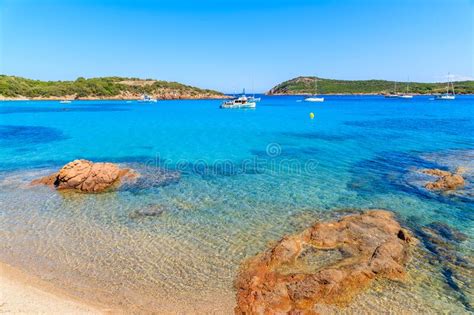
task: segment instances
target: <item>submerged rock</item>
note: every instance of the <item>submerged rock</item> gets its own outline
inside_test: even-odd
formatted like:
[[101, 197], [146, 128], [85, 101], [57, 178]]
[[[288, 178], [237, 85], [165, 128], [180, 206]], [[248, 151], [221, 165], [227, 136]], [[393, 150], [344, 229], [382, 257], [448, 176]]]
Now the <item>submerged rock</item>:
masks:
[[74, 160], [61, 168], [57, 173], [32, 181], [32, 184], [43, 184], [53, 186], [59, 190], [67, 189], [79, 191], [87, 193], [96, 193], [105, 191], [119, 186], [124, 181], [135, 180], [139, 175], [131, 169], [122, 169], [118, 166], [112, 163], [96, 163], [86, 160]]
[[[373, 210], [360, 214], [346, 216], [336, 222], [318, 223], [298, 234], [285, 237], [270, 249], [244, 263], [236, 281], [237, 299], [236, 314], [256, 314], [311, 313], [317, 304], [345, 305], [358, 293], [369, 285], [371, 281], [377, 278], [386, 278], [394, 280], [402, 280], [405, 274], [405, 264], [408, 260], [409, 244], [415, 240], [408, 231], [401, 228], [390, 212], [381, 210]], [[311, 272], [301, 272], [301, 258], [308, 247], [320, 251], [339, 251], [341, 255], [331, 255], [337, 259], [324, 266], [316, 268]]]
[[425, 226], [419, 225], [419, 219], [415, 217], [408, 219], [415, 234], [427, 250], [429, 264], [439, 267], [446, 282], [450, 289], [454, 291], [457, 299], [463, 304], [466, 309], [467, 313], [474, 313], [474, 307], [472, 299], [472, 288], [474, 288], [474, 262], [471, 255], [460, 248], [460, 244], [468, 239], [468, 236], [455, 228], [443, 222], [433, 222]]
[[135, 170], [140, 174], [139, 178], [132, 182], [125, 183], [121, 186], [121, 190], [138, 191], [149, 189], [155, 187], [160, 187], [179, 182], [181, 176], [181, 172], [166, 169], [155, 166], [137, 163], [126, 164]]
[[158, 205], [151, 205], [142, 209], [136, 210], [130, 213], [129, 216], [130, 219], [136, 219], [146, 217], [153, 217], [161, 215], [165, 210], [166, 209], [162, 206]]
[[424, 187], [430, 190], [442, 190], [440, 191], [454, 190], [458, 188], [463, 187], [465, 184], [464, 178], [461, 175], [462, 172], [459, 170], [455, 173], [450, 172], [437, 169], [426, 169], [421, 171], [423, 173], [432, 176], [438, 177], [437, 181], [427, 183]]
[[443, 222], [439, 222], [438, 221], [428, 224], [427, 227], [432, 231], [433, 231], [444, 239], [456, 242], [460, 242], [464, 241], [468, 239], [467, 235]]

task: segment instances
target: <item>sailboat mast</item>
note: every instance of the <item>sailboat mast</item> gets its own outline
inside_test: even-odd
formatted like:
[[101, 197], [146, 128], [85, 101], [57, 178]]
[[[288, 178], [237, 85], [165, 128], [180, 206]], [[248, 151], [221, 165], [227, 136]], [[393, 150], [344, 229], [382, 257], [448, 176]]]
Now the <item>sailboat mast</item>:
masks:
[[450, 80], [450, 73], [448, 73], [448, 79], [447, 90], [447, 94], [449, 94]]
[[[451, 77], [449, 74], [449, 81], [451, 84], [452, 91], [453, 97], [455, 95], [454, 88], [454, 84], [452, 80], [451, 82]], [[449, 86], [448, 87], [449, 89]]]
[[447, 90], [447, 94], [449, 94], [449, 90], [450, 80], [449, 75], [448, 73], [448, 77]]

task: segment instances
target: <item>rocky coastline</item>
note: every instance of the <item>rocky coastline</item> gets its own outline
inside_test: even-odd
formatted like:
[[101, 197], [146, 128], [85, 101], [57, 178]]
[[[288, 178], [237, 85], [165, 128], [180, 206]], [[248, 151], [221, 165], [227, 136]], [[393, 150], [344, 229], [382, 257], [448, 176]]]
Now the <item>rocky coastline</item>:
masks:
[[204, 89], [180, 83], [160, 80], [120, 77], [112, 77], [86, 78], [80, 77], [73, 81], [42, 81], [13, 76], [4, 75], [0, 75], [0, 100], [137, 100], [142, 99], [144, 94], [154, 98], [163, 100], [186, 99], [224, 99], [230, 97], [223, 93], [209, 89]]
[[[108, 100], [131, 101], [137, 101], [142, 99], [142, 94], [134, 93], [123, 93], [118, 95], [112, 96], [85, 96], [83, 97], [75, 95], [58, 96], [40, 97], [27, 97], [23, 96], [9, 97], [5, 97], [0, 94], [0, 101], [26, 101], [30, 100], [35, 101], [50, 101], [73, 100]], [[148, 95], [159, 100], [193, 100], [214, 99], [218, 100], [223, 99], [228, 99], [232, 98], [231, 96], [218, 94], [207, 93], [197, 94], [185, 93], [169, 92], [164, 93], [155, 93]]]
[[[405, 87], [408, 87], [408, 93], [412, 95], [426, 95], [441, 94], [446, 92], [446, 82], [436, 82], [432, 83], [424, 82], [398, 82], [378, 79], [360, 80], [344, 80], [299, 76], [276, 85], [267, 92], [267, 95], [307, 95], [315, 93], [316, 79], [318, 88], [316, 93], [326, 95], [385, 95], [395, 93], [405, 93]], [[470, 94], [474, 93], [474, 81], [458, 81], [454, 83], [456, 94]], [[404, 88], [396, 89], [396, 83]]]
[[[237, 298], [236, 314], [315, 314], [314, 309], [326, 305], [345, 306], [358, 294], [369, 286], [372, 281], [379, 278], [385, 278], [390, 280], [403, 281], [406, 273], [405, 266], [410, 256], [410, 248], [418, 242], [409, 231], [401, 227], [391, 212], [383, 210], [372, 210], [359, 214], [345, 216], [338, 221], [322, 223], [318, 222], [299, 234], [286, 236], [269, 249], [244, 263], [236, 280]], [[313, 259], [305, 259], [306, 256], [314, 256]]]

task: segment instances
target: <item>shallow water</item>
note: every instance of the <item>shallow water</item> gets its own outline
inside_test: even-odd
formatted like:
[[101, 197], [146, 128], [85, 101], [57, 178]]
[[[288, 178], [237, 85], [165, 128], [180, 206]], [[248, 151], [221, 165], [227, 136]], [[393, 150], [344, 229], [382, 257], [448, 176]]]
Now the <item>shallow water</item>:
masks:
[[[416, 231], [421, 242], [409, 269], [409, 278], [406, 283], [380, 281], [344, 309], [325, 308], [326, 312], [403, 312], [407, 313], [470, 312], [473, 304], [472, 270], [474, 225], [473, 161], [474, 149], [474, 96], [460, 96], [453, 102], [432, 101], [425, 97], [403, 100], [356, 96], [328, 96], [322, 105], [297, 102], [301, 97], [264, 97], [256, 110], [218, 110], [219, 101], [162, 101], [155, 104], [130, 103], [111, 101], [80, 101], [65, 105], [54, 102], [0, 102], [0, 260], [10, 263], [68, 290], [76, 296], [122, 307], [134, 311], [231, 313], [235, 302], [233, 283], [239, 264], [285, 234], [297, 232], [317, 220], [334, 218], [340, 209], [386, 208], [395, 211], [403, 224]], [[134, 168], [147, 176], [137, 185], [126, 186], [116, 192], [94, 195], [55, 192], [46, 187], [29, 187], [29, 181], [54, 170], [76, 158], [117, 162]], [[453, 170], [460, 166], [466, 167], [467, 186], [454, 194], [435, 194], [422, 187], [429, 178], [418, 173], [417, 169], [437, 167]], [[439, 260], [422, 229], [435, 221], [445, 223], [467, 235], [467, 239], [449, 242], [452, 255], [458, 258], [454, 264], [448, 257]], [[160, 209], [161, 214], [152, 218], [133, 215], [143, 209]], [[309, 119], [309, 112], [315, 112], [315, 120]]]

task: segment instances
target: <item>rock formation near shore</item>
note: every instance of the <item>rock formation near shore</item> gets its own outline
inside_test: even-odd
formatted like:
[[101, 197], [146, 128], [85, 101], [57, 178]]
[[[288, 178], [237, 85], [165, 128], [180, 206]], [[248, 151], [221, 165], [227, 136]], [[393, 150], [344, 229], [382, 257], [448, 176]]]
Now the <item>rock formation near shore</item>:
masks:
[[[372, 210], [361, 214], [345, 216], [337, 222], [317, 223], [299, 234], [284, 237], [273, 247], [244, 263], [236, 281], [237, 299], [236, 314], [314, 314], [314, 308], [318, 305], [329, 304], [342, 306], [350, 302], [352, 298], [377, 278], [386, 278], [394, 280], [402, 280], [405, 275], [405, 264], [408, 260], [410, 244], [415, 240], [408, 231], [402, 228], [390, 212], [382, 210]], [[307, 256], [316, 255], [312, 260]]]
[[53, 186], [59, 190], [68, 189], [88, 193], [96, 193], [105, 191], [117, 187], [125, 180], [133, 180], [139, 177], [137, 173], [130, 169], [120, 169], [117, 165], [110, 163], [96, 163], [86, 160], [74, 160], [64, 166], [56, 173], [33, 181], [32, 184], [43, 184]]
[[423, 173], [432, 176], [438, 177], [437, 181], [427, 183], [424, 187], [430, 190], [439, 190], [443, 191], [454, 190], [458, 188], [463, 187], [465, 184], [464, 178], [461, 175], [463, 171], [459, 169], [454, 173], [437, 169], [427, 169], [420, 171]]

